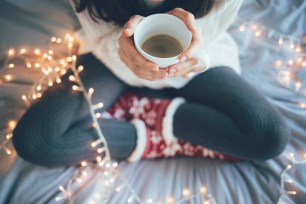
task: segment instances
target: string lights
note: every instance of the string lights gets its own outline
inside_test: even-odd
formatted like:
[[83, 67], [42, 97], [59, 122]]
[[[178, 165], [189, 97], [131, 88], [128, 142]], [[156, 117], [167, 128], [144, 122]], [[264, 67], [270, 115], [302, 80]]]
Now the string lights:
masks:
[[[28, 107], [33, 101], [41, 97], [45, 89], [52, 86], [56, 83], [61, 83], [61, 76], [67, 73], [68, 69], [71, 69], [73, 74], [67, 78], [75, 84], [70, 88], [74, 91], [81, 92], [86, 100], [88, 105], [93, 123], [92, 126], [96, 131], [99, 138], [91, 142], [91, 147], [96, 149], [97, 154], [96, 161], [82, 161], [72, 177], [68, 180], [67, 185], [60, 185], [58, 189], [60, 193], [54, 200], [59, 201], [66, 199], [68, 204], [73, 204], [73, 195], [72, 186], [83, 183], [86, 178], [88, 168], [91, 169], [99, 168], [104, 180], [103, 185], [109, 189], [108, 194], [95, 194], [95, 198], [89, 200], [89, 203], [102, 202], [107, 202], [110, 198], [111, 190], [115, 189], [115, 192], [128, 191], [130, 194], [126, 202], [143, 204], [156, 203], [153, 199], [142, 200], [124, 176], [118, 169], [118, 163], [112, 160], [108, 147], [107, 142], [104, 137], [98, 121], [102, 114], [97, 111], [103, 107], [103, 102], [93, 104], [91, 99], [94, 93], [94, 88], [86, 89], [79, 75], [84, 69], [83, 65], [76, 67], [76, 60], [75, 39], [71, 34], [67, 34], [64, 39], [52, 37], [49, 44], [49, 48], [58, 45], [67, 48], [66, 57], [58, 56], [54, 49], [49, 49], [45, 52], [37, 48], [32, 52], [26, 48], [22, 48], [18, 51], [11, 49], [8, 52], [8, 57], [4, 65], [8, 70], [17, 67], [12, 61], [17, 58], [24, 60], [25, 66], [29, 69], [39, 69], [42, 73], [42, 77], [32, 86], [27, 94], [21, 96], [21, 98]], [[163, 201], [158, 201], [158, 203], [181, 203], [189, 199], [192, 199], [198, 196], [202, 199], [204, 203], [216, 203], [212, 195], [208, 194], [205, 187], [201, 187], [200, 191], [192, 194], [189, 190], [185, 190], [181, 199], [168, 198]], [[16, 124], [16, 121], [9, 121], [6, 140], [2, 142], [0, 148], [6, 150], [6, 154], [11, 154], [11, 150], [6, 145], [13, 136], [12, 132]], [[4, 79], [8, 81], [14, 80], [12, 75], [6, 74]], [[115, 180], [120, 181], [115, 187]]]
[[[97, 132], [98, 138], [89, 145], [97, 151], [96, 161], [82, 161], [72, 177], [68, 181], [66, 185], [62, 185], [58, 187], [60, 194], [54, 200], [59, 201], [66, 199], [69, 204], [74, 204], [72, 186], [79, 185], [85, 181], [89, 171], [93, 169], [98, 169], [104, 181], [103, 185], [110, 190], [103, 194], [97, 193], [87, 202], [92, 204], [104, 202], [105, 204], [110, 198], [111, 192], [116, 192], [118, 193], [122, 191], [129, 192], [130, 195], [125, 203], [131, 203], [146, 204], [150, 203], [165, 204], [179, 204], [195, 198], [201, 198], [204, 204], [217, 204], [215, 198], [210, 194], [205, 186], [201, 186], [197, 192], [192, 192], [187, 188], [183, 190], [181, 198], [177, 199], [171, 196], [162, 200], [156, 201], [150, 198], [143, 201], [124, 176], [118, 169], [118, 163], [112, 160], [108, 147], [107, 142], [104, 137], [98, 121], [103, 115], [97, 111], [103, 107], [103, 102], [93, 104], [91, 99], [94, 93], [94, 89], [85, 87], [79, 75], [85, 68], [82, 66], [76, 66], [77, 42], [71, 34], [67, 34], [64, 39], [60, 38], [52, 37], [49, 44], [49, 49], [45, 52], [39, 49], [32, 51], [23, 47], [19, 51], [12, 49], [8, 50], [8, 57], [4, 65], [8, 70], [17, 68], [12, 59], [19, 58], [24, 60], [25, 67], [29, 69], [39, 69], [42, 73], [42, 77], [34, 83], [29, 92], [21, 97], [26, 106], [30, 106], [33, 101], [41, 97], [45, 89], [52, 86], [56, 83], [61, 83], [61, 76], [67, 73], [68, 69], [72, 69], [72, 74], [68, 79], [75, 84], [70, 88], [75, 91], [82, 93], [88, 105], [93, 123], [92, 127]], [[297, 56], [295, 59], [283, 60], [276, 60], [275, 66], [281, 73], [278, 77], [281, 84], [291, 89], [296, 92], [304, 94], [305, 86], [305, 80], [298, 79], [295, 75], [298, 71], [304, 70], [306, 65], [304, 49], [305, 41], [301, 41], [293, 36], [284, 35], [276, 31], [267, 28], [261, 25], [237, 20], [239, 33], [249, 31], [254, 33], [254, 38], [261, 38], [264, 36], [275, 40], [276, 44], [292, 51]], [[278, 204], [282, 204], [282, 198], [288, 194], [293, 195], [297, 194], [297, 191], [286, 191], [284, 182], [292, 182], [292, 180], [286, 180], [288, 172], [293, 166], [306, 164], [306, 160], [296, 161], [293, 154], [291, 162], [281, 173], [281, 193]], [[0, 146], [8, 155], [13, 152], [6, 146], [13, 136], [12, 132], [17, 122], [13, 120], [8, 122], [8, 127], [3, 134], [6, 134], [5, 140], [1, 142]], [[57, 46], [64, 47], [66, 51], [63, 55], [58, 55], [55, 49], [50, 49]], [[10, 73], [5, 73], [2, 78], [8, 82], [15, 79]], [[306, 108], [306, 103], [302, 103], [296, 104], [302, 108]], [[296, 72], [292, 72], [293, 68]]]
[[[257, 23], [251, 22], [246, 22], [238, 18], [235, 24], [238, 28], [237, 30], [240, 32], [249, 32], [258, 40], [268, 38], [272, 43], [274, 42], [275, 46], [287, 52], [288, 59], [278, 59], [274, 62], [273, 66], [275, 69], [277, 79], [281, 85], [299, 94], [306, 96], [306, 56], [305, 51], [306, 41], [306, 37], [302, 40], [301, 40], [294, 36], [290, 35], [285, 35], [275, 30], [266, 27]], [[305, 102], [304, 104], [300, 104], [300, 107], [306, 106]]]

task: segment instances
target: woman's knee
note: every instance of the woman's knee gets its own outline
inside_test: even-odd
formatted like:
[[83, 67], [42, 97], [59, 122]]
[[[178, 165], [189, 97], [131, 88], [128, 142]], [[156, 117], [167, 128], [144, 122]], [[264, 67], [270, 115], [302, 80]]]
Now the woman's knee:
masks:
[[290, 130], [284, 119], [276, 112], [272, 114], [271, 113], [264, 116], [265, 120], [258, 120], [253, 126], [252, 131], [250, 131], [248, 136], [251, 140], [250, 145], [251, 145], [250, 150], [252, 150], [251, 155], [251, 159], [256, 160], [264, 160], [271, 159], [281, 154], [284, 150], [289, 140], [290, 136]]

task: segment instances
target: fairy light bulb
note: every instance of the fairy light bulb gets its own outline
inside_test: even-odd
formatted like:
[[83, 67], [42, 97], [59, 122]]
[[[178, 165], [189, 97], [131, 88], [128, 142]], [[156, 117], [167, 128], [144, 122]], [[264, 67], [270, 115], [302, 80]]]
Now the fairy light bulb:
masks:
[[171, 197], [167, 199], [167, 203], [172, 204], [174, 203], [174, 199]]
[[57, 83], [61, 83], [61, 79], [59, 78], [57, 78], [56, 81]]
[[207, 192], [207, 188], [204, 186], [203, 185], [200, 189], [201, 193], [203, 193], [203, 194]]
[[35, 49], [34, 52], [35, 55], [40, 55], [41, 54], [41, 50], [39, 49]]
[[14, 68], [16, 66], [12, 63], [11, 62], [8, 66], [8, 68]]
[[56, 41], [59, 45], [62, 41], [62, 39], [61, 38], [57, 38]]
[[98, 157], [97, 155], [96, 160], [98, 163], [102, 161], [102, 159], [99, 155]]
[[63, 186], [59, 186], [59, 190], [61, 191], [65, 191], [64, 187]]
[[133, 199], [133, 195], [131, 195], [128, 199], [128, 201], [127, 199], [128, 203], [132, 203]]
[[9, 155], [12, 153], [11, 150], [7, 149], [6, 148], [6, 153]]
[[146, 203], [151, 204], [153, 203], [153, 200], [149, 198], [146, 202]]
[[99, 112], [95, 114], [96, 118], [101, 118], [102, 114], [101, 116], [101, 112], [100, 114]]
[[4, 78], [6, 81], [10, 81], [14, 78], [10, 75], [5, 75]]
[[78, 72], [80, 72], [84, 70], [84, 67], [82, 65], [78, 67]]
[[274, 63], [278, 66], [280, 66], [284, 63], [280, 60], [278, 60]]
[[32, 66], [32, 64], [28, 62], [26, 65], [27, 68], [31, 68]]
[[302, 50], [300, 46], [299, 46], [297, 47], [296, 47], [295, 51], [298, 53], [302, 52]]
[[294, 60], [290, 59], [289, 61], [288, 59], [288, 63], [291, 67], [294, 63]]
[[14, 129], [17, 123], [15, 122], [17, 121], [11, 120], [8, 122], [8, 128], [12, 130]]
[[54, 51], [52, 50], [48, 50], [48, 54], [51, 55], [55, 54], [54, 53]]
[[56, 37], [52, 37], [51, 40], [51, 42], [56, 42], [57, 40], [57, 38]]
[[189, 196], [190, 193], [189, 188], [188, 190], [187, 188], [183, 190], [183, 196], [185, 197]]
[[19, 53], [21, 54], [25, 54], [26, 53], [26, 49], [24, 48], [22, 48]]
[[8, 134], [7, 133], [6, 138], [7, 140], [11, 139], [13, 135], [12, 133]]
[[13, 49], [9, 49], [8, 52], [8, 56], [10, 57], [14, 55], [15, 55], [15, 50]]
[[254, 31], [258, 29], [258, 27], [255, 23], [254, 25], [253, 23], [252, 28]]
[[87, 162], [86, 161], [82, 161], [81, 164], [81, 166], [85, 167], [86, 165], [87, 167]]
[[117, 168], [118, 167], [118, 163], [116, 162], [115, 161], [112, 165], [113, 168]]
[[72, 48], [73, 47], [73, 43], [69, 42], [68, 44], [68, 48]]
[[239, 31], [242, 32], [246, 30], [246, 26], [242, 24], [242, 25], [239, 26]]
[[261, 31], [256, 31], [255, 34], [256, 37], [262, 36], [260, 35], [262, 34]]
[[115, 188], [116, 192], [120, 192], [122, 188], [122, 185], [121, 184], [120, 186], [116, 187], [116, 190]]
[[281, 45], [284, 43], [282, 36], [280, 39], [279, 37], [278, 44]]
[[69, 79], [70, 81], [75, 82], [76, 80], [75, 76], [71, 75], [70, 74]]
[[290, 47], [289, 45], [290, 49], [294, 49], [295, 47], [294, 43], [292, 43], [294, 42], [290, 43]]

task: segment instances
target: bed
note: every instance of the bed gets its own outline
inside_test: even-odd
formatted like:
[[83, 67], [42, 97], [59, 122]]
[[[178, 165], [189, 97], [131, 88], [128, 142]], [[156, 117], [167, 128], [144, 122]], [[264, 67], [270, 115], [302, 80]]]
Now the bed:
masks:
[[[274, 159], [263, 162], [249, 162], [229, 163], [220, 161], [192, 158], [181, 158], [144, 161], [134, 163], [120, 162], [118, 167], [122, 173], [142, 199], [150, 203], [150, 198], [155, 203], [168, 203], [167, 199], [181, 197], [183, 192], [187, 190], [191, 193], [196, 192], [204, 185], [211, 196], [220, 204], [276, 204], [283, 192], [282, 201], [286, 203], [292, 203], [301, 204], [306, 203], [306, 166], [303, 162], [306, 158], [306, 92], [302, 89], [306, 84], [305, 62], [298, 73], [300, 78], [299, 90], [295, 87], [286, 88], [280, 82], [279, 70], [275, 68], [275, 63], [290, 62], [299, 50], [297, 50], [295, 38], [301, 41], [300, 48], [305, 50], [306, 18], [306, 1], [300, 0], [245, 0], [239, 13], [240, 20], [229, 29], [239, 46], [242, 70], [242, 76], [255, 86], [282, 114], [290, 126], [292, 137], [283, 154]], [[64, 0], [53, 1], [43, 0], [1, 0], [0, 5], [0, 61], [4, 61], [7, 50], [12, 47], [19, 48], [23, 46], [45, 48], [49, 39], [53, 36], [62, 36], [67, 32], [77, 30], [80, 26], [68, 2]], [[76, 167], [49, 168], [33, 165], [23, 160], [17, 156], [10, 142], [6, 145], [12, 152], [8, 155], [2, 147], [0, 151], [0, 204], [11, 204], [68, 203], [65, 199], [55, 201], [56, 197], [62, 194], [58, 187], [66, 184], [75, 171]], [[31, 86], [39, 76], [36, 72], [23, 69], [15, 69], [10, 72], [12, 79], [7, 82], [2, 74], [0, 84], [0, 141], [4, 141], [8, 125], [14, 125], [14, 121], [18, 120], [27, 108], [21, 100], [21, 95], [27, 93]], [[93, 169], [88, 172], [86, 182], [73, 189], [75, 193], [73, 197], [74, 203], [99, 203], [99, 192], [105, 191], [102, 177], [97, 170]], [[115, 204], [127, 203], [130, 193], [123, 190], [118, 193], [111, 191], [111, 198], [108, 203]], [[281, 187], [281, 172], [291, 166], [284, 178], [292, 180]], [[202, 203], [201, 198], [197, 197], [181, 203]], [[291, 35], [293, 40], [288, 42], [290, 47], [284, 48], [280, 45], [287, 43], [285, 35]], [[301, 163], [292, 165], [293, 158]], [[252, 26], [244, 22], [253, 22]], [[290, 49], [292, 42], [295, 47]], [[284, 189], [290, 193], [283, 193]], [[301, 59], [305, 61], [305, 55]], [[256, 34], [259, 28], [260, 32]]]

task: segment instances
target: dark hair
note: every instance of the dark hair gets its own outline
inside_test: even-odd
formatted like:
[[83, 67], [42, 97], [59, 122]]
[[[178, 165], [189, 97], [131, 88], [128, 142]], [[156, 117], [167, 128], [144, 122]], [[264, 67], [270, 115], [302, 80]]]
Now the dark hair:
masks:
[[156, 13], [163, 13], [171, 10], [178, 7], [182, 8], [191, 13], [197, 18], [204, 16], [210, 12], [214, 5], [215, 0], [164, 0], [161, 6], [160, 6], [155, 9], [149, 9], [144, 2], [144, 0], [74, 0], [76, 7], [76, 12], [81, 12], [87, 9], [91, 18], [95, 21], [101, 19], [108, 22], [113, 22], [118, 25], [122, 26], [128, 21], [131, 16], [135, 15], [139, 15], [146, 16]]

